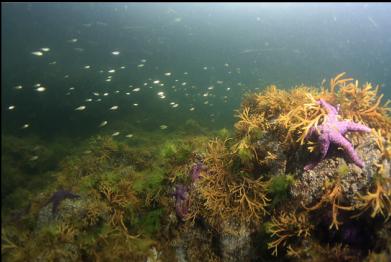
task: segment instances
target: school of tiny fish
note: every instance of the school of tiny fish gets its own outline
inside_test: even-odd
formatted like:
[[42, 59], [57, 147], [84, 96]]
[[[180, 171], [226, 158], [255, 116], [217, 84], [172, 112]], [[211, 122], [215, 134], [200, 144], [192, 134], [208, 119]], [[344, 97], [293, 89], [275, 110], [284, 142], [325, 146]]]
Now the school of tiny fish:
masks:
[[[186, 111], [190, 114], [198, 114], [193, 112], [202, 112], [206, 109], [212, 112], [215, 102], [226, 103], [239, 94], [230, 92], [234, 86], [242, 93], [248, 90], [247, 86], [240, 82], [234, 82], [231, 76], [240, 74], [240, 67], [235, 67], [231, 62], [212, 64], [200, 63], [197, 69], [204, 72], [203, 78], [210, 79], [208, 84], [198, 84], [196, 80], [199, 76], [190, 70], [176, 71], [171, 68], [160, 68], [154, 61], [153, 55], [146, 57], [136, 57], [125, 63], [121, 59], [131, 53], [131, 49], [113, 47], [101, 56], [107, 56], [108, 65], [96, 63], [92, 60], [85, 59], [78, 67], [81, 71], [77, 77], [65, 70], [61, 77], [70, 83], [63, 93], [64, 100], [69, 99], [69, 104], [73, 107], [74, 117], [83, 116], [94, 114], [94, 110], [98, 107], [109, 112], [141, 112], [151, 104], [160, 103], [174, 112]], [[61, 64], [59, 49], [53, 46], [30, 48], [30, 55], [42, 58], [33, 60], [42, 63], [46, 58], [47, 70], [49, 71]], [[37, 83], [29, 88], [29, 83], [15, 82], [11, 88], [16, 92], [20, 93], [27, 92], [32, 89], [37, 93], [60, 92], [56, 87], [42, 79], [42, 83]], [[81, 53], [88, 52], [90, 48], [87, 41], [81, 33], [77, 38], [64, 38], [63, 42], [73, 53], [76, 59]], [[135, 135], [124, 129], [120, 131], [110, 129], [113, 124], [107, 124], [112, 121], [106, 118], [96, 123], [96, 127], [105, 132], [111, 132], [111, 136], [115, 137], [119, 136], [131, 138]], [[140, 75], [144, 75], [152, 68], [158, 69], [158, 73], [150, 76], [146, 75], [143, 81], [134, 81], [125, 86], [119, 85], [118, 81], [125, 75], [131, 75], [136, 78]], [[83, 75], [96, 74], [98, 82], [88, 87], [94, 90], [86, 94], [83, 90], [88, 83], [78, 84], [78, 80], [83, 79]], [[17, 112], [22, 105], [15, 103], [7, 105], [8, 112]], [[226, 78], [215, 79], [213, 75], [216, 70], [224, 70]], [[161, 123], [156, 123], [156, 130], [168, 130], [168, 125]], [[206, 114], [210, 121], [214, 122], [219, 112]], [[34, 122], [27, 119], [29, 123], [21, 124], [23, 130], [27, 128]], [[151, 96], [151, 89], [157, 98], [143, 99], [144, 96]], [[88, 23], [89, 26], [81, 25], [86, 30], [93, 27], [94, 23]], [[41, 95], [41, 100], [44, 104], [45, 95]], [[174, 21], [183, 23], [181, 18]], [[121, 61], [118, 66], [114, 61]], [[105, 22], [106, 27], [110, 25]], [[110, 116], [115, 117], [115, 113]]]

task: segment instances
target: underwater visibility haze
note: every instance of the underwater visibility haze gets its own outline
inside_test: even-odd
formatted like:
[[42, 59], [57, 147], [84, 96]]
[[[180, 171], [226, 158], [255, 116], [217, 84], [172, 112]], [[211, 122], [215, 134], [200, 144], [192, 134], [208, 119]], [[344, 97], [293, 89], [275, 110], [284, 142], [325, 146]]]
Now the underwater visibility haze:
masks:
[[2, 3], [1, 74], [2, 165], [1, 170], [2, 224], [2, 260], [7, 261], [391, 261], [391, 117], [391, 3]]

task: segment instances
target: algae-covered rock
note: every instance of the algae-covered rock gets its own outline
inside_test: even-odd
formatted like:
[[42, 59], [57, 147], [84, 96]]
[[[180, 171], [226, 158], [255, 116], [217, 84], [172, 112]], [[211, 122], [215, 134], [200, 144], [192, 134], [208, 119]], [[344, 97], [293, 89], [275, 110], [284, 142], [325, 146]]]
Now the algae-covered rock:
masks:
[[300, 171], [295, 175], [296, 181], [291, 189], [291, 193], [294, 198], [301, 200], [304, 205], [307, 205], [319, 199], [323, 195], [326, 182], [331, 183], [339, 177], [342, 188], [345, 204], [351, 206], [356, 204], [357, 193], [361, 192], [370, 186], [376, 173], [376, 168], [375, 163], [378, 163], [382, 158], [380, 150], [376, 147], [376, 141], [374, 136], [370, 134], [366, 134], [361, 137], [355, 138], [356, 143], [355, 147], [359, 156], [361, 156], [365, 164], [364, 168], [359, 168], [348, 159], [343, 158], [342, 154], [336, 150], [320, 163], [312, 170], [301, 172]]
[[251, 238], [251, 230], [247, 225], [243, 223], [239, 223], [232, 221], [224, 221], [222, 227], [222, 232], [219, 239], [220, 243], [221, 256], [223, 261], [250, 261], [254, 246], [252, 245]]

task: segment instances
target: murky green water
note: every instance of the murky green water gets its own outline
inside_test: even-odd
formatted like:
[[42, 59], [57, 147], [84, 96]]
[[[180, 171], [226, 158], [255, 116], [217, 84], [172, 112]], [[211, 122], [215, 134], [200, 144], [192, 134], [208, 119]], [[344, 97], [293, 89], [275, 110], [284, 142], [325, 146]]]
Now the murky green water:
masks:
[[331, 4], [260, 4], [152, 3], [28, 3], [16, 4], [2, 4], [2, 73], [1, 88], [2, 142], [2, 203], [7, 205], [1, 212], [9, 214], [16, 202], [25, 207], [27, 202], [56, 179], [50, 173], [61, 169], [65, 158], [81, 152], [88, 154], [90, 140], [99, 136], [109, 137], [132, 148], [153, 148], [180, 137], [200, 135], [212, 137], [224, 128], [231, 130], [236, 120], [235, 115], [245, 93], [261, 90], [272, 83], [285, 90], [301, 84], [318, 87], [323, 79], [329, 79], [342, 72], [347, 72], [347, 76], [379, 85], [384, 101], [391, 98], [391, 7], [389, 3], [367, 4], [363, 3]]

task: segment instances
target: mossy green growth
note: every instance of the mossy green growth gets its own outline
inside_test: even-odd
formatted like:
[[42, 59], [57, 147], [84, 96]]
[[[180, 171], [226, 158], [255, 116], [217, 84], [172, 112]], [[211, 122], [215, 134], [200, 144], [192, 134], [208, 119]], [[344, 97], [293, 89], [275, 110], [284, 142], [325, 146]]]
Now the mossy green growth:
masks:
[[217, 136], [223, 139], [225, 139], [229, 137], [230, 133], [228, 129], [227, 128], [223, 128], [217, 131]]
[[287, 175], [281, 174], [276, 176], [272, 177], [270, 181], [269, 192], [272, 196], [272, 199], [271, 206], [274, 207], [278, 204], [287, 199], [289, 195], [289, 188], [292, 183], [293, 185], [294, 179], [292, 175]]
[[340, 164], [337, 171], [339, 176], [342, 177], [348, 174], [350, 170], [349, 169], [348, 165], [344, 162], [345, 163]]
[[173, 142], [167, 141], [162, 147], [160, 151], [160, 156], [165, 159], [169, 159], [175, 157], [176, 153], [177, 155], [178, 149], [177, 147]]
[[135, 177], [136, 178], [133, 184], [133, 189], [137, 192], [139, 193], [144, 192], [156, 192], [161, 186], [165, 176], [164, 172], [161, 168], [155, 167], [154, 167], [150, 169], [136, 174]]
[[160, 150], [160, 155], [163, 159], [165, 161], [169, 161], [167, 162], [178, 164], [182, 164], [186, 162], [190, 157], [193, 150], [193, 148], [191, 144], [180, 141], [167, 141], [162, 147]]
[[254, 157], [252, 152], [250, 148], [239, 148], [237, 153], [240, 159], [243, 164], [249, 164], [253, 158]]
[[139, 222], [139, 226], [141, 230], [141, 231], [150, 236], [153, 235], [159, 231], [160, 227], [160, 221], [162, 216], [164, 212], [164, 208], [160, 208], [148, 212], [145, 216], [143, 216]]

